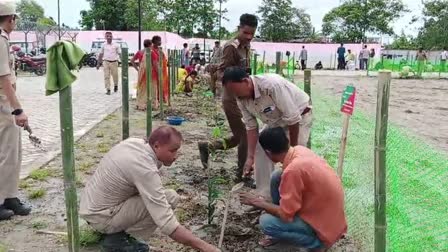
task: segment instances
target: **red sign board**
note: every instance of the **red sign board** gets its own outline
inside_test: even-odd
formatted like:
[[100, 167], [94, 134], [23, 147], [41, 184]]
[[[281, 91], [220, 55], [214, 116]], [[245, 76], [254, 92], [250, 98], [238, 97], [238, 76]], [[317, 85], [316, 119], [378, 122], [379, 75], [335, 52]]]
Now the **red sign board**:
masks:
[[345, 90], [344, 91], [341, 102], [341, 112], [351, 115], [353, 114], [355, 103], [356, 90], [355, 87], [351, 86], [347, 86]]

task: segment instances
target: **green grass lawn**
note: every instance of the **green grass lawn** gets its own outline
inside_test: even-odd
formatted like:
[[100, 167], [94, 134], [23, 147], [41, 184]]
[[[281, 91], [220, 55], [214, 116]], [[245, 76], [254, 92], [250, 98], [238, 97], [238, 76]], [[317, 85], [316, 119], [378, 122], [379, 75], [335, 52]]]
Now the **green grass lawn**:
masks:
[[[399, 252], [436, 251], [448, 251], [448, 156], [436, 151], [417, 138], [393, 125], [389, 124], [387, 143], [387, 215], [388, 227], [387, 231], [388, 245], [388, 251]], [[374, 118], [356, 109], [350, 123], [344, 168], [343, 183], [346, 195], [346, 212], [349, 225], [349, 233], [356, 241], [362, 251], [373, 251], [374, 235], [374, 131], [375, 123]], [[340, 97], [331, 97], [317, 89], [313, 90], [314, 123], [312, 133], [312, 149], [322, 156], [336, 169], [340, 142], [343, 116], [340, 111]]]

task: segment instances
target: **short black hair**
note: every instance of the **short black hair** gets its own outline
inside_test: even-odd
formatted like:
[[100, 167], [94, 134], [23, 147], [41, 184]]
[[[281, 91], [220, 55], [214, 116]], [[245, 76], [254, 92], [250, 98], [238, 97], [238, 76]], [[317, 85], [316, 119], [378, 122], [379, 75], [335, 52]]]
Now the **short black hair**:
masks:
[[259, 142], [263, 149], [272, 153], [273, 154], [279, 154], [287, 152], [289, 148], [289, 141], [283, 128], [279, 127], [275, 127], [277, 128], [269, 128], [262, 131], [259, 136]]
[[188, 45], [189, 44], [185, 43], [183, 45], [184, 48], [188, 47]]
[[12, 19], [14, 20], [15, 15], [3, 15], [5, 16], [0, 16], [0, 23], [2, 23], [8, 20]]
[[154, 37], [153, 35], [152, 42], [152, 43], [159, 42], [161, 42], [161, 37], [157, 35], [155, 35]]
[[108, 34], [112, 35], [112, 32], [108, 31], [104, 33], [106, 34], [104, 35], [108, 35]]
[[143, 43], [144, 47], [147, 48], [151, 46], [152, 44], [152, 43], [150, 39], [145, 39]]
[[249, 26], [255, 28], [258, 26], [258, 19], [255, 15], [249, 14], [245, 13], [247, 14], [243, 14], [240, 18], [240, 26]]
[[344, 44], [342, 43], [339, 45], [344, 46]]
[[240, 67], [230, 67], [225, 69], [224, 74], [222, 80], [222, 84], [225, 85], [229, 83], [230, 82], [242, 82], [244, 78], [248, 78], [249, 76], [246, 71], [246, 70]]
[[215, 44], [220, 44], [220, 41], [215, 41]]

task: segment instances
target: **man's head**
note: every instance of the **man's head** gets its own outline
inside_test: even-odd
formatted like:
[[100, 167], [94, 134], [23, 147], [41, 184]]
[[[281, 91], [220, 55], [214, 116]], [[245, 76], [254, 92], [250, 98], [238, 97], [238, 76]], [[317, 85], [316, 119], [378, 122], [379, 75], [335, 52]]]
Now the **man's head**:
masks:
[[187, 48], [188, 46], [187, 42], [186, 44], [185, 42], [183, 45], [183, 48]]
[[199, 44], [195, 44], [195, 48], [199, 48]]
[[364, 45], [364, 49], [367, 49], [367, 45]]
[[220, 46], [220, 42], [219, 41], [215, 41], [215, 47], [219, 47]]
[[158, 160], [163, 163], [163, 165], [167, 166], [171, 166], [173, 162], [177, 159], [178, 155], [178, 150], [180, 149], [183, 139], [181, 133], [174, 128], [169, 126], [161, 126], [154, 130], [149, 137], [148, 140], [149, 145], [151, 146], [156, 155]]
[[351, 53], [351, 51], [352, 50], [348, 49], [348, 53]]
[[222, 81], [223, 85], [226, 89], [228, 91], [240, 99], [248, 99], [253, 97], [254, 87], [253, 89], [253, 84], [251, 79], [245, 70], [245, 69], [238, 67], [230, 67], [225, 70], [224, 75]]
[[162, 44], [162, 40], [160, 36], [156, 35], [154, 37], [153, 35], [152, 42], [153, 46], [156, 48], [160, 47]]
[[260, 134], [259, 138], [259, 142], [262, 147], [269, 158], [275, 163], [282, 162], [284, 158], [290, 147], [288, 139], [283, 128], [279, 127], [275, 128], [271, 128], [263, 130]]
[[305, 46], [302, 46], [302, 49], [305, 49]]
[[343, 43], [340, 44], [342, 48], [344, 45]]
[[112, 43], [113, 36], [111, 32], [107, 32], [106, 31], [105, 36], [107, 43], [110, 43], [108, 44]]
[[0, 4], [0, 27], [6, 31], [7, 33], [11, 33], [16, 27], [16, 21], [17, 17], [16, 10], [16, 5], [14, 1], [1, 1]]
[[150, 39], [145, 39], [143, 44], [144, 46], [144, 48], [148, 48], [151, 47], [152, 43]]
[[240, 18], [240, 23], [238, 27], [238, 31], [239, 31], [238, 35], [238, 39], [241, 43], [245, 44], [249, 44], [252, 40], [254, 38], [255, 34], [258, 24], [258, 20], [256, 16], [251, 14], [243, 14]]
[[419, 52], [423, 52], [423, 48], [421, 46], [419, 49]]

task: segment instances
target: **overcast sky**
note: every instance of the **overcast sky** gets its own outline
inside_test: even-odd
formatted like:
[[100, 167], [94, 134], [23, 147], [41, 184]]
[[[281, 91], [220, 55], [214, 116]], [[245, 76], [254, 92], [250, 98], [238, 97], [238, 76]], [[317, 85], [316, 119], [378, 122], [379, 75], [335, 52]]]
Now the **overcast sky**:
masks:
[[[294, 7], [304, 8], [311, 16], [312, 22], [317, 31], [321, 31], [322, 20], [323, 16], [330, 10], [338, 5], [340, 1], [338, 0], [314, 0], [310, 1], [292, 0]], [[224, 21], [223, 24], [227, 29], [232, 30], [237, 26], [239, 16], [244, 13], [255, 13], [262, 1], [263, 0], [228, 0], [222, 7], [227, 8], [228, 12], [227, 16], [231, 21]], [[60, 0], [61, 8], [61, 22], [72, 27], [76, 27], [79, 26], [78, 22], [80, 18], [80, 10], [89, 9], [89, 5], [86, 0]], [[402, 29], [408, 34], [415, 35], [419, 27], [415, 25], [409, 25], [409, 22], [414, 15], [420, 15], [422, 7], [421, 1], [417, 0], [402, 0], [412, 11], [406, 15], [394, 24], [395, 33], [401, 33]], [[35, 0], [44, 7], [47, 16], [52, 16], [56, 21], [57, 17], [57, 0]]]

